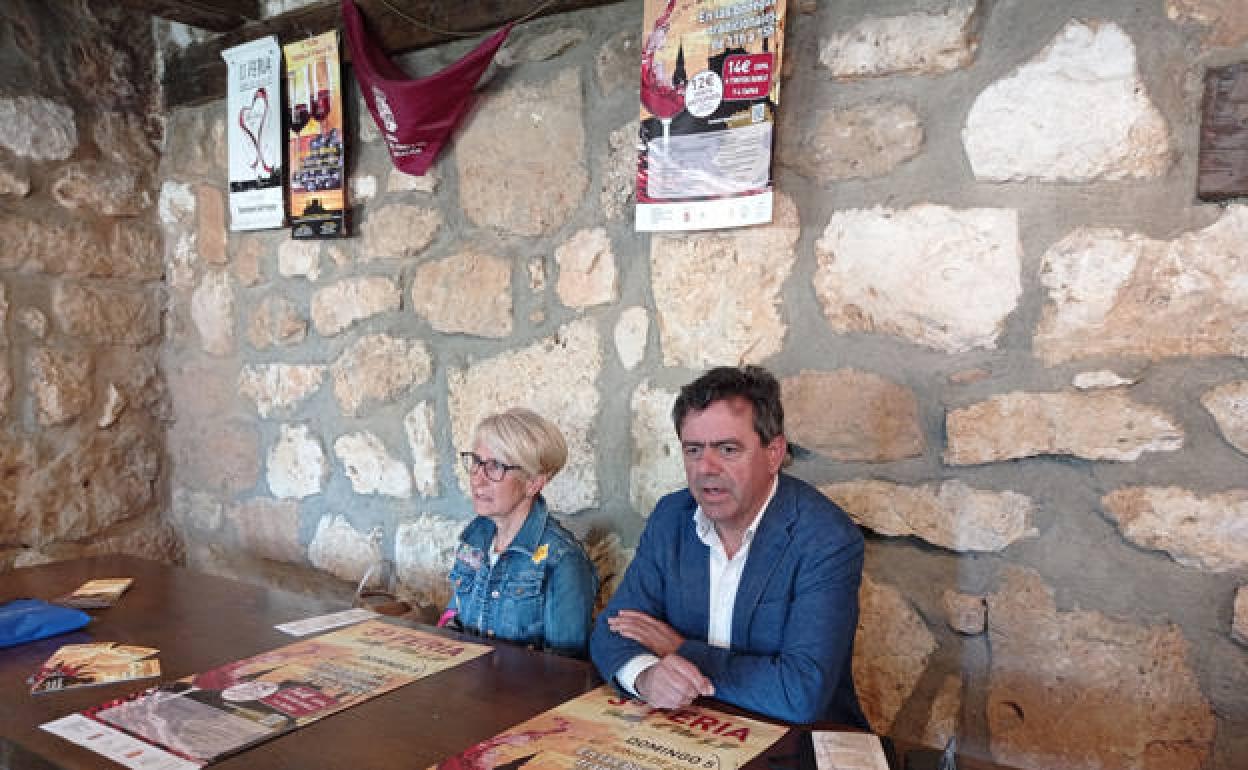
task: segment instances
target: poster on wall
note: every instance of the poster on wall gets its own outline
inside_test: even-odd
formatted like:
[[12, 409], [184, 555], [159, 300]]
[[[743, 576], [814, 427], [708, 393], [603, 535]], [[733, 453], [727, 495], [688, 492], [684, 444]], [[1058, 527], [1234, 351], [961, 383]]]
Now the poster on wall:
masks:
[[281, 53], [276, 37], [270, 36], [224, 50], [222, 55], [227, 65], [227, 130], [229, 185], [230, 229], [236, 231], [276, 228], [284, 226], [283, 172], [281, 136]]
[[771, 221], [773, 189], [771, 154], [779, 92], [779, 76], [785, 16], [785, 0], [645, 0], [641, 65], [641, 121], [636, 196], [636, 230], [641, 231], [699, 230], [753, 225]]
[[282, 46], [286, 59], [286, 75], [289, 104], [290, 211], [293, 239], [335, 238], [346, 235], [345, 165], [342, 92], [337, 30]]

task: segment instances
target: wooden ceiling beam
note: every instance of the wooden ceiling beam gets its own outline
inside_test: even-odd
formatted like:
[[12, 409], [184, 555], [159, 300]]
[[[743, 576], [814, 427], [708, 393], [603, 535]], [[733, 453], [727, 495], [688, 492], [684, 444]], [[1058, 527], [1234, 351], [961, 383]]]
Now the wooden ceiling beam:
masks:
[[[406, 15], [424, 22], [427, 26], [416, 25], [398, 15], [381, 0], [356, 0], [368, 28], [388, 54], [392, 55], [434, 46], [494, 30], [533, 11], [540, 2], [533, 0], [388, 0]], [[272, 34], [283, 44], [341, 27], [340, 1], [328, 0], [248, 24], [209, 41], [192, 45], [166, 63], [164, 82], [167, 107], [190, 106], [223, 98], [226, 93], [226, 70], [220, 52], [244, 42]], [[553, 0], [536, 15], [547, 16], [616, 3], [622, 0]], [[344, 39], [342, 53], [344, 63], [350, 59]]]
[[258, 20], [263, 16], [259, 0], [120, 0], [121, 4], [140, 12], [214, 32], [226, 32], [237, 29], [249, 22]]

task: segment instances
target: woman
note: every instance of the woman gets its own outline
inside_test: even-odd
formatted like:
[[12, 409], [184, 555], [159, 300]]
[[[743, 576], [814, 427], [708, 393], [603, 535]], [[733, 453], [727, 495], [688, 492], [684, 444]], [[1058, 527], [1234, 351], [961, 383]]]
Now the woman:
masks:
[[584, 658], [598, 582], [596, 572], [579, 542], [549, 512], [540, 491], [564, 465], [568, 450], [558, 427], [528, 409], [516, 408], [486, 418], [476, 427], [472, 451], [460, 452], [464, 467], [469, 474], [473, 505], [478, 516], [464, 529], [449, 578], [454, 592], [441, 622], [468, 631]]

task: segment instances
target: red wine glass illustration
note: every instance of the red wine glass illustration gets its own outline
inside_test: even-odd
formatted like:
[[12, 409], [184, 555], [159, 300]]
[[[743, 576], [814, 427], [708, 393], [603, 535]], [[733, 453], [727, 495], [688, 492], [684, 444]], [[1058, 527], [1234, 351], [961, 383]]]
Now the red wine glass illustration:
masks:
[[298, 136], [311, 119], [311, 115], [305, 100], [305, 96], [297, 72], [291, 72], [289, 76], [289, 97], [291, 106], [290, 125], [292, 133]]
[[663, 128], [663, 136], [666, 141], [669, 137], [671, 120], [684, 108], [684, 94], [682, 90], [662, 83], [652, 69], [649, 73], [643, 72], [641, 91], [641, 100], [643, 104], [650, 113], [660, 120]]
[[309, 108], [312, 119], [322, 122], [328, 118], [331, 108], [331, 98], [329, 89], [321, 89], [316, 92], [315, 98], [310, 101]]
[[322, 58], [313, 63], [311, 71], [312, 79], [308, 102], [308, 108], [312, 118], [322, 124], [321, 129], [324, 130], [324, 123], [329, 116], [332, 107], [328, 71], [328, 63]]
[[308, 123], [312, 117], [306, 103], [299, 102], [292, 105], [291, 124], [291, 129], [294, 134], [298, 135]]
[[684, 91], [666, 78], [661, 64], [655, 60], [656, 54], [664, 47], [670, 26], [670, 18], [677, 0], [668, 0], [665, 10], [656, 20], [653, 30], [646, 38], [643, 48], [641, 64], [641, 82], [640, 95], [643, 106], [662, 123], [665, 142], [669, 138], [671, 119], [684, 108]]

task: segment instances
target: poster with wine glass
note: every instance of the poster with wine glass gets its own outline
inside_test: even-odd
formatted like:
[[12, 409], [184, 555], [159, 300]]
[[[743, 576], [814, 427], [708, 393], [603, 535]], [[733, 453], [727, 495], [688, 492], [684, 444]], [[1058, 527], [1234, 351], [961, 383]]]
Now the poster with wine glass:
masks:
[[342, 90], [337, 29], [284, 46], [288, 98], [290, 178], [289, 207], [293, 239], [335, 238], [347, 235]]
[[717, 229], [771, 222], [773, 190], [771, 155], [779, 93], [779, 77], [785, 22], [785, 0], [644, 0], [641, 62], [639, 155], [636, 192], [636, 230], [641, 231], [671, 231]]
[[230, 229], [236, 231], [278, 228], [285, 224], [281, 100], [281, 51], [276, 37], [268, 36], [222, 51], [227, 67], [227, 131], [229, 186]]

